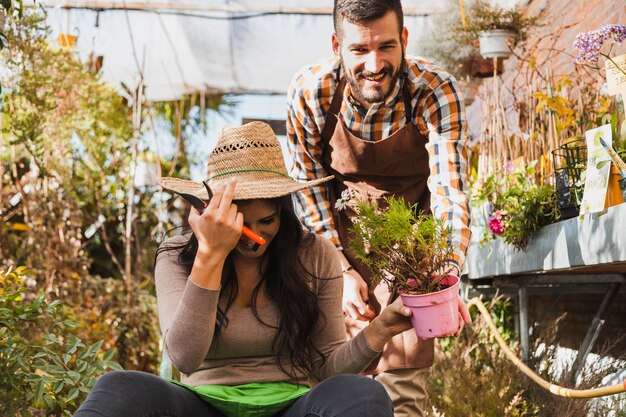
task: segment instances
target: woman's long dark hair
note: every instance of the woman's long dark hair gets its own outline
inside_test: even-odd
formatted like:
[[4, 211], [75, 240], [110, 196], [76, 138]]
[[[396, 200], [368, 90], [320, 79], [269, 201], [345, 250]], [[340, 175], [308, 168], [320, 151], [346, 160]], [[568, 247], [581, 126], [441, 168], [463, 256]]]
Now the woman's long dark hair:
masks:
[[[278, 353], [277, 360], [279, 369], [292, 378], [297, 379], [296, 368], [300, 368], [309, 376], [314, 377], [314, 357], [319, 356], [324, 363], [325, 358], [319, 348], [313, 344], [312, 335], [317, 324], [325, 324], [326, 320], [318, 305], [317, 297], [312, 284], [314, 278], [321, 279], [340, 278], [338, 277], [316, 277], [304, 267], [300, 259], [299, 252], [302, 247], [312, 244], [314, 235], [305, 231], [294, 212], [290, 195], [284, 197], [268, 200], [280, 208], [280, 226], [278, 231], [264, 255], [267, 259], [267, 267], [253, 293], [251, 309], [254, 315], [262, 324], [272, 327], [259, 317], [257, 309], [258, 292], [265, 286], [265, 292], [278, 308], [280, 317], [276, 335], [273, 342], [273, 348]], [[226, 314], [234, 302], [238, 291], [236, 276], [232, 263], [232, 252], [227, 258], [222, 279], [222, 294], [228, 294], [228, 301], [225, 309], [218, 308], [215, 334], [219, 337], [220, 331], [228, 325]], [[191, 271], [198, 248], [198, 241], [192, 233], [190, 239], [184, 244], [180, 246], [165, 245], [157, 250], [156, 256], [165, 251], [179, 250], [178, 262]], [[281, 360], [282, 355], [288, 355], [289, 363], [287, 367]]]

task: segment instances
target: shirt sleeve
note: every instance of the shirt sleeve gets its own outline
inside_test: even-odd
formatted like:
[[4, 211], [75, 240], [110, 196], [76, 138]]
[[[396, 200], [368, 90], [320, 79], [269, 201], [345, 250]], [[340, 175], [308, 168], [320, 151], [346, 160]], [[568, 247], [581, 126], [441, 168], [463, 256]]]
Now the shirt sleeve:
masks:
[[453, 258], [448, 261], [460, 271], [465, 259], [465, 255], [470, 239], [467, 173], [467, 123], [463, 101], [463, 96], [455, 79], [451, 77], [443, 82], [426, 97], [422, 112], [422, 116], [428, 130], [428, 139], [427, 149], [429, 156], [430, 176], [428, 180], [428, 186], [431, 193], [431, 207], [434, 216], [443, 220], [446, 226], [451, 227], [452, 231], [451, 242], [454, 248]]
[[[202, 288], [191, 282], [188, 278], [188, 272], [177, 260], [179, 250], [170, 250], [160, 252], [156, 259], [155, 270], [155, 283], [160, 327], [163, 337], [164, 348], [171, 362], [183, 373], [189, 374], [195, 371], [202, 363], [211, 345], [215, 328], [219, 295], [220, 291]], [[179, 243], [185, 243], [178, 236], [163, 243], [162, 247], [172, 246], [172, 241]]]
[[317, 296], [319, 306], [324, 318], [316, 327], [314, 334], [314, 344], [321, 352], [324, 359], [318, 355], [314, 358], [316, 378], [320, 381], [337, 374], [356, 374], [361, 372], [381, 353], [370, 348], [362, 331], [348, 341], [346, 332], [342, 307], [342, 300], [343, 284], [341, 268], [337, 252], [331, 243], [322, 238], [318, 238], [315, 247], [320, 249], [320, 255], [315, 257], [316, 266], [311, 269], [319, 276]]
[[[323, 145], [321, 137], [321, 131], [323, 127], [316, 124], [312, 109], [308, 105], [305, 95], [312, 93], [303, 88], [304, 78], [302, 75], [294, 78], [288, 90], [287, 103], [287, 145], [291, 159], [290, 175], [298, 181], [307, 181], [322, 178], [328, 175], [322, 164]], [[322, 235], [334, 243], [338, 249], [342, 249], [333, 219], [331, 205], [332, 184], [329, 182], [303, 190], [293, 194], [293, 198], [295, 210], [302, 223], [312, 232]]]

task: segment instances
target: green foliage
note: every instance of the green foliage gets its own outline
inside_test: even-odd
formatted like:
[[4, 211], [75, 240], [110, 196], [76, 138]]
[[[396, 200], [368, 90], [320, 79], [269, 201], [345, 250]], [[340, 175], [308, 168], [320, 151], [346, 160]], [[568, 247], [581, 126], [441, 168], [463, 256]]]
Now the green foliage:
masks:
[[[513, 9], [504, 9], [498, 6], [493, 6], [484, 1], [480, 0], [472, 4], [468, 11], [467, 26], [463, 26], [459, 7], [455, 6], [438, 15], [433, 17], [433, 32], [416, 46], [421, 49], [421, 55], [428, 57], [459, 79], [463, 79], [481, 73], [484, 77], [486, 67], [490, 63], [484, 63], [485, 59], [480, 55], [478, 39], [483, 30], [503, 29], [515, 32], [515, 44], [526, 40], [531, 29], [540, 25], [544, 16], [526, 17], [523, 9], [519, 6]], [[451, 29], [442, 32], [442, 27]]]
[[459, 80], [461, 80], [473, 75], [473, 65], [482, 59], [477, 48], [464, 34], [460, 34], [457, 29], [449, 31], [442, 31], [441, 27], [451, 28], [455, 28], [459, 26], [461, 19], [458, 6], [445, 11], [447, 12], [432, 16], [433, 22], [433, 27], [429, 36], [423, 38], [416, 46], [420, 51], [420, 55], [427, 57], [436, 64], [452, 74]]
[[4, 25], [6, 15], [15, 16], [15, 18], [20, 19], [23, 15], [23, 0], [1, 0], [0, 3], [0, 50], [4, 48], [7, 40], [6, 36], [4, 32]]
[[[0, 114], [5, 142], [0, 145], [4, 169], [0, 169], [2, 184], [0, 192], [10, 198], [14, 194], [22, 195], [19, 207], [7, 207], [8, 198], [0, 198], [0, 212], [13, 211], [5, 220], [26, 225], [26, 233], [21, 232], [16, 245], [12, 245], [10, 229], [0, 236], [2, 259], [15, 259], [17, 263], [28, 264], [45, 278], [48, 283], [76, 274], [81, 275], [87, 272], [88, 258], [83, 246], [85, 238], [82, 233], [101, 216], [117, 215], [126, 195], [130, 157], [129, 140], [132, 134], [132, 125], [129, 113], [121, 97], [84, 68], [67, 49], [53, 49], [46, 41], [48, 31], [41, 13], [29, 12], [20, 20], [8, 19], [6, 35], [10, 42], [3, 54], [8, 72], [4, 73], [3, 83], [11, 88], [1, 98]], [[27, 161], [25, 172], [21, 175], [15, 163], [22, 160]], [[24, 240], [24, 234], [38, 237]], [[112, 234], [120, 240], [120, 232]]]
[[84, 337], [105, 341], [105, 348], [110, 349], [115, 348], [118, 360], [125, 369], [141, 370], [152, 373], [157, 372], [160, 355], [159, 343], [160, 337], [158, 322], [157, 302], [152, 287], [148, 286], [149, 282], [143, 284], [148, 288], [134, 288], [133, 304], [129, 307], [127, 292], [123, 281], [118, 279], [88, 276], [83, 279], [80, 325], [85, 332]]
[[373, 285], [383, 280], [392, 290], [416, 294], [432, 292], [441, 288], [438, 277], [444, 272], [453, 252], [452, 246], [449, 242], [451, 230], [440, 220], [432, 216], [417, 212], [417, 207], [407, 205], [402, 198], [386, 198], [386, 208], [379, 207], [378, 204], [356, 199], [356, 216], [352, 218], [353, 224], [351, 231], [354, 236], [349, 248], [372, 272]]
[[76, 335], [77, 325], [69, 310], [59, 301], [49, 302], [43, 294], [36, 295], [26, 284], [30, 271], [21, 266], [13, 270], [0, 271], [0, 364], [0, 415], [22, 417], [39, 415], [56, 416], [70, 416], [84, 398], [95, 382], [96, 377], [108, 369], [122, 369], [117, 363], [111, 360], [116, 352], [112, 349], [105, 353], [101, 352], [102, 340], [88, 346]]
[[500, 179], [495, 174], [488, 177], [482, 186], [473, 186], [472, 204], [479, 206], [490, 204], [492, 209], [492, 216], [489, 230], [485, 231], [484, 241], [500, 237], [504, 239], [506, 243], [514, 245], [518, 250], [524, 250], [533, 234], [541, 227], [556, 222], [560, 218], [554, 187], [550, 185], [537, 185], [532, 181], [537, 160], [527, 164], [522, 170], [508, 174]]
[[[0, 113], [3, 138], [0, 145], [0, 268], [26, 264], [33, 268], [35, 285], [48, 295], [62, 300], [81, 321], [77, 330], [86, 345], [102, 339], [106, 350], [116, 348], [116, 360], [129, 369], [152, 371], [157, 367], [159, 330], [156, 322], [155, 299], [151, 285], [153, 255], [158, 244], [155, 234], [166, 227], [159, 220], [154, 189], [133, 189], [130, 177], [132, 154], [130, 145], [134, 132], [129, 108], [123, 98], [77, 60], [71, 50], [52, 47], [46, 40], [49, 31], [40, 12], [31, 10], [20, 19], [7, 18], [6, 33], [9, 44], [1, 53], [7, 70], [1, 73], [2, 84], [9, 87], [0, 98]], [[122, 282], [125, 244], [131, 244], [132, 279]], [[130, 190], [135, 192], [130, 237], [125, 236], [124, 221], [128, 213], [127, 202]]]

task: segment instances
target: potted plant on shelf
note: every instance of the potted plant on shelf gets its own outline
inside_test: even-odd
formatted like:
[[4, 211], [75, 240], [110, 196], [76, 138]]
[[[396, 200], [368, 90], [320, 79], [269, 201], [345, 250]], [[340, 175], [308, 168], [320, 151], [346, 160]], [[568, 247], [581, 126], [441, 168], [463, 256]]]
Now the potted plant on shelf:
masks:
[[490, 175], [483, 181], [474, 183], [471, 187], [471, 202], [473, 207], [480, 207], [488, 204], [491, 210], [488, 216], [487, 228], [481, 240], [483, 242], [498, 238], [503, 239], [505, 243], [513, 245], [517, 250], [525, 250], [532, 236], [543, 226], [554, 223], [560, 220], [560, 214], [557, 202], [557, 195], [553, 185], [547, 184], [539, 185], [534, 182], [535, 168], [538, 162], [534, 160], [526, 164], [520, 170], [505, 167], [505, 174], [498, 173]]
[[449, 273], [448, 261], [452, 256], [453, 250], [449, 242], [451, 230], [444, 225], [443, 221], [422, 213], [417, 213], [415, 206], [408, 206], [402, 198], [386, 198], [383, 206], [356, 198], [349, 202], [355, 213], [351, 230], [353, 237], [349, 248], [372, 272], [372, 284], [385, 283], [393, 294], [400, 294], [404, 305], [414, 310], [411, 319], [418, 337], [425, 339], [453, 335], [458, 329], [458, 295], [459, 277]]
[[527, 39], [529, 30], [539, 25], [542, 18], [542, 14], [534, 16], [526, 16], [522, 7], [518, 6], [511, 9], [506, 9], [489, 3], [483, 0], [477, 0], [470, 9], [470, 18], [467, 24], [457, 29], [474, 39], [479, 39], [481, 55], [486, 58], [508, 58], [512, 52], [512, 47]]

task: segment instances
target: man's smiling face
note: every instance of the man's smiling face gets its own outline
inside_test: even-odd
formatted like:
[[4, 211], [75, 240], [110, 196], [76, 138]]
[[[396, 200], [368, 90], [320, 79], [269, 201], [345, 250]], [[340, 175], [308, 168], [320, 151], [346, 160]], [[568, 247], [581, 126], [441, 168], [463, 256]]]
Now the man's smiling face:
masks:
[[406, 28], [399, 29], [397, 17], [394, 12], [390, 11], [380, 18], [366, 23], [350, 23], [346, 19], [342, 19], [340, 34], [334, 34], [332, 39], [334, 52], [340, 56], [342, 64], [347, 80], [350, 84], [353, 95], [363, 105], [369, 108], [371, 104], [384, 101], [391, 92], [400, 74], [408, 35]]

